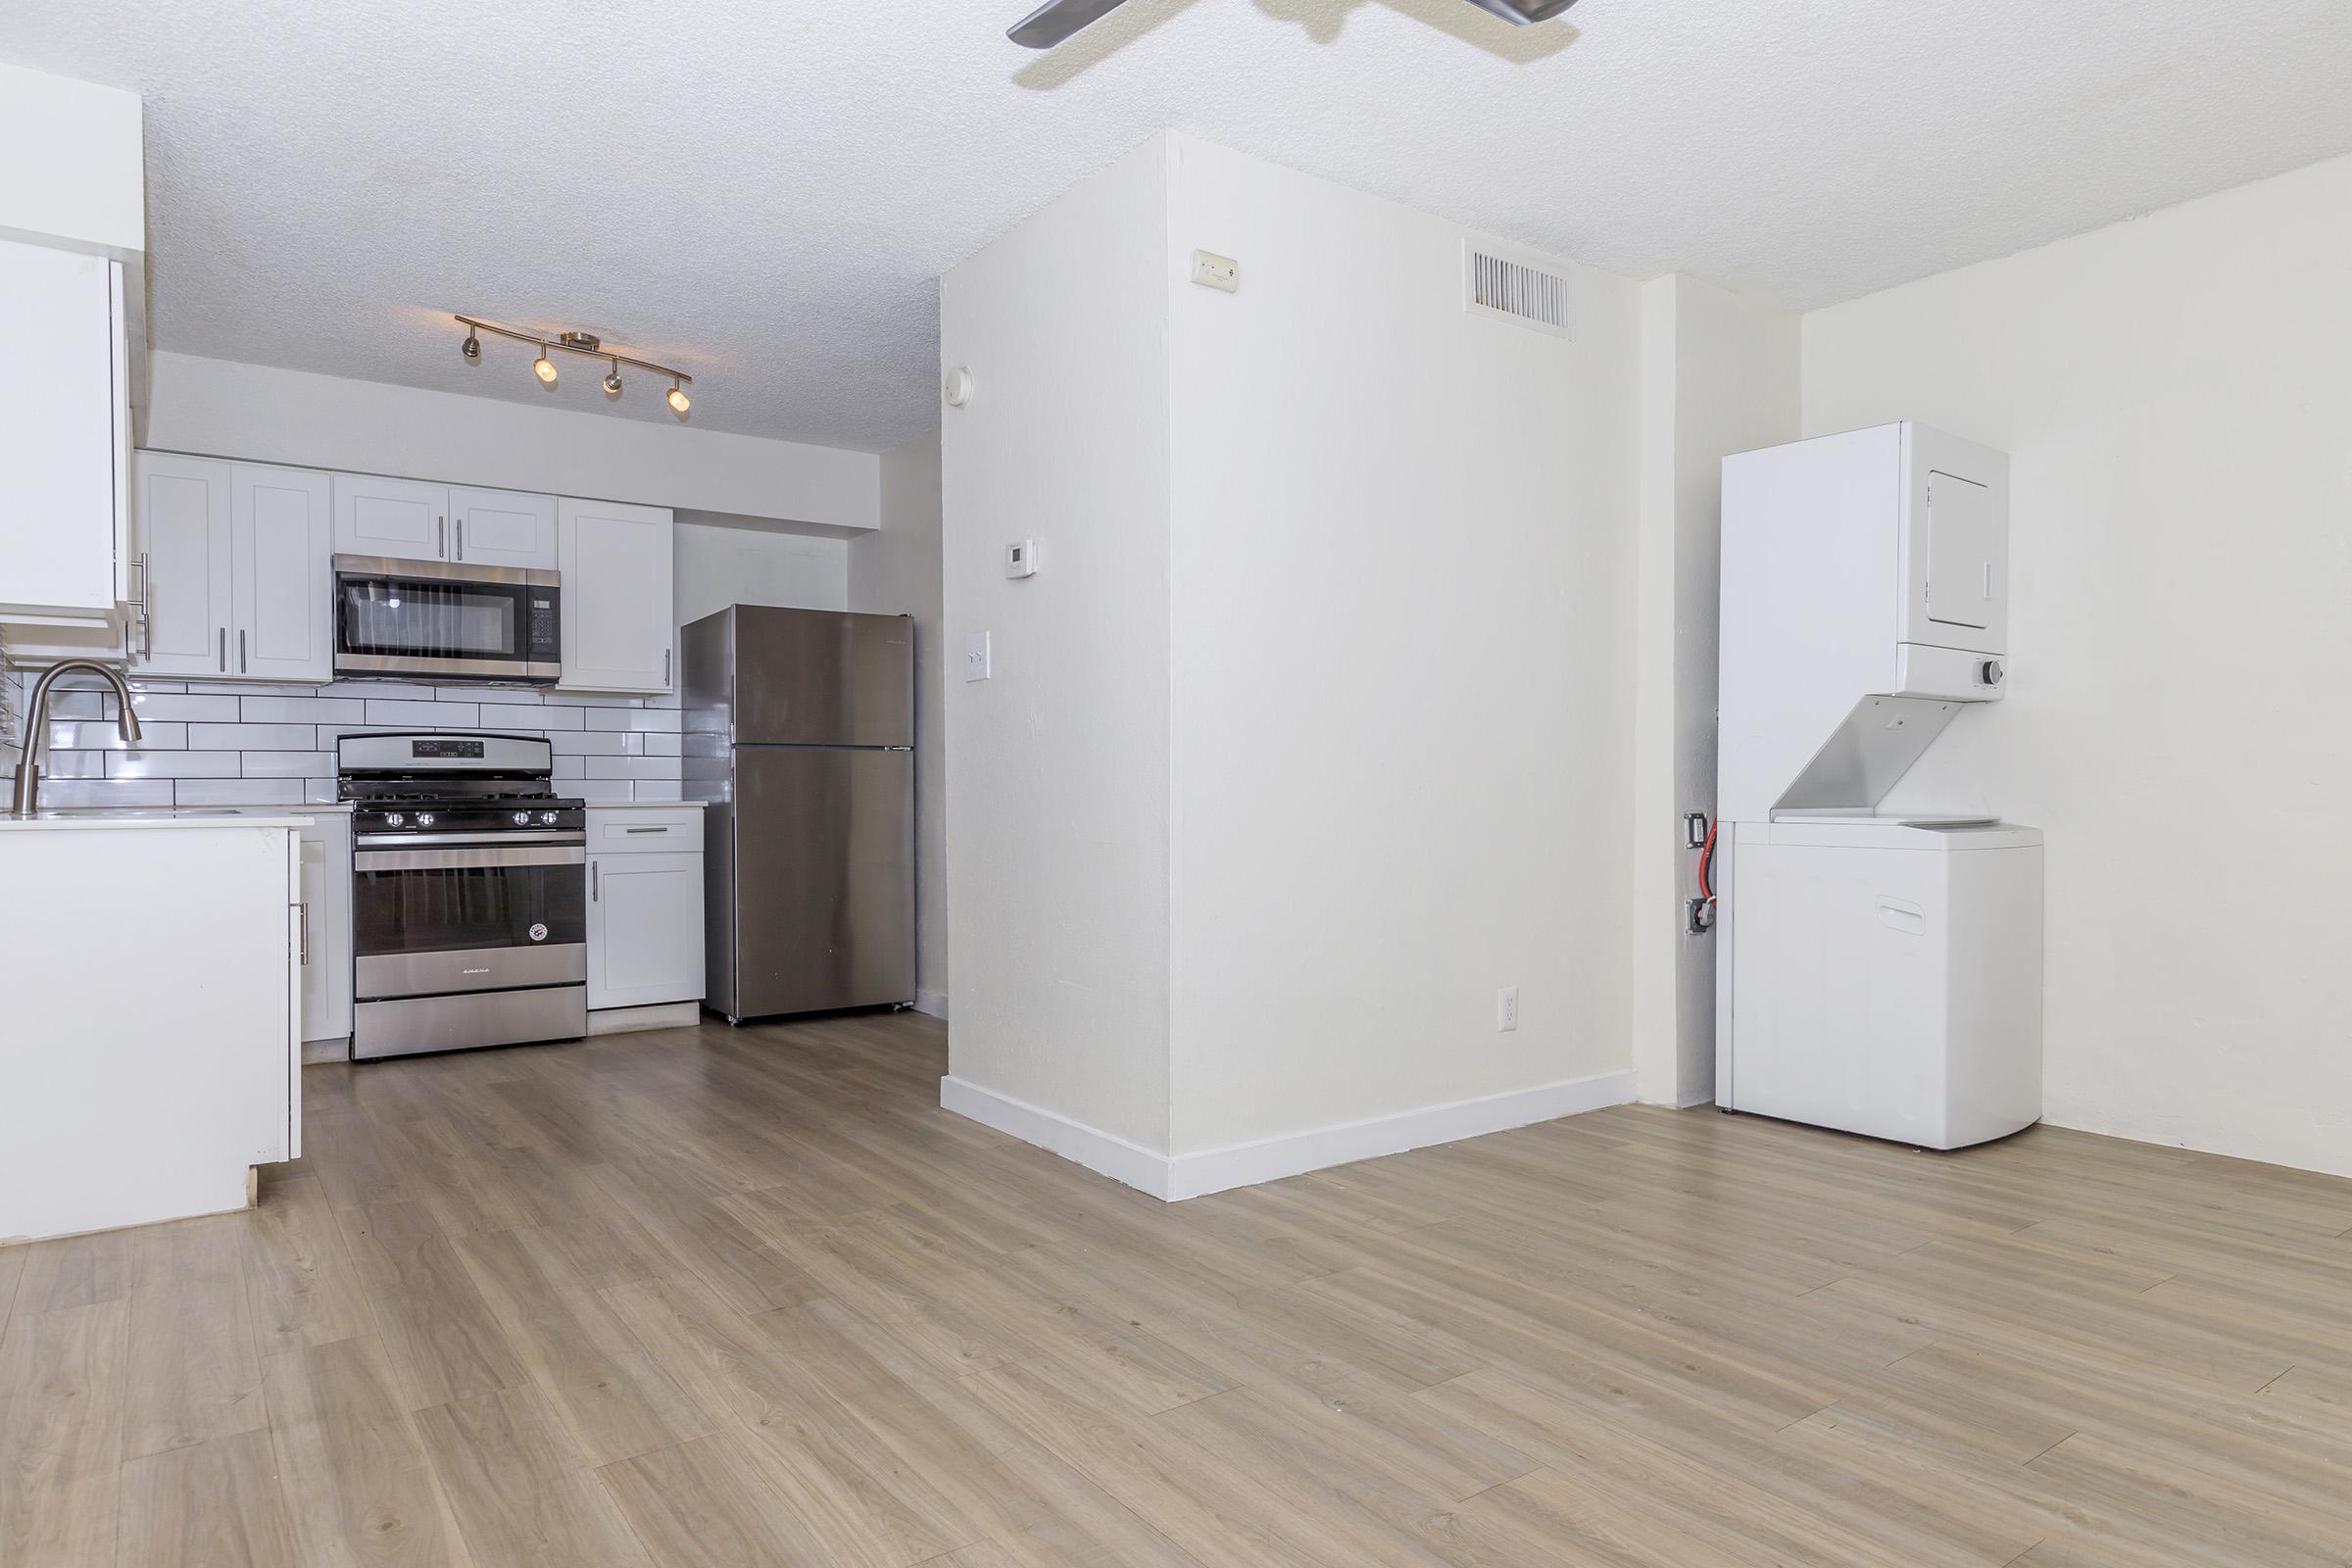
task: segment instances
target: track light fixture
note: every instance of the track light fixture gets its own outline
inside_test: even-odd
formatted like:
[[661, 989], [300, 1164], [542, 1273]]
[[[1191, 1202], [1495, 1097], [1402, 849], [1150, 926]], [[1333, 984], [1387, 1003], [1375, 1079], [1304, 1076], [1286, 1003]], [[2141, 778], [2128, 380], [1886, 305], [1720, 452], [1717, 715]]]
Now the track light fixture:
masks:
[[619, 368], [624, 364], [673, 378], [665, 399], [676, 415], [688, 415], [692, 403], [681, 388], [694, 378], [685, 372], [607, 348], [595, 334], [578, 331], [563, 332], [553, 342], [537, 334], [520, 331], [489, 320], [461, 315], [453, 318], [468, 328], [461, 353], [470, 363], [478, 363], [481, 355], [480, 331], [535, 346], [538, 354], [531, 367], [538, 379], [550, 388], [557, 384], [560, 372], [551, 353], [560, 351], [608, 360], [609, 369], [601, 384], [607, 396], [617, 398], [623, 390]]

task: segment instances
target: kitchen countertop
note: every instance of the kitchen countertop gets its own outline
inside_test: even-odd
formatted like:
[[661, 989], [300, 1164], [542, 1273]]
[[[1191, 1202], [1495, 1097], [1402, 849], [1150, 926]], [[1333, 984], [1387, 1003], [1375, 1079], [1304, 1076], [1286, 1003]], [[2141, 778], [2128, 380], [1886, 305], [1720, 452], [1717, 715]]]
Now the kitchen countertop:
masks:
[[0, 813], [0, 832], [35, 830], [165, 829], [238, 827], [298, 828], [310, 825], [312, 817], [301, 808], [270, 807], [267, 808], [91, 808], [45, 810], [28, 819]]

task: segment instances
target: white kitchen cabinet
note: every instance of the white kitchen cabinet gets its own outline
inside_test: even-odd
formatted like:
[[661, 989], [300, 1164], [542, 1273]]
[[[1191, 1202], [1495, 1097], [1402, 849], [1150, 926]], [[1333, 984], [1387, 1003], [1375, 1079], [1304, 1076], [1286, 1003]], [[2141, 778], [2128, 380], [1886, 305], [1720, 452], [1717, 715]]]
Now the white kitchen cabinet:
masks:
[[319, 811], [310, 827], [299, 830], [301, 866], [299, 953], [302, 972], [302, 1038], [307, 1041], [347, 1040], [353, 1029], [352, 903], [353, 889], [351, 816], [345, 811]]
[[[0, 620], [19, 625], [74, 621], [119, 629], [130, 559], [126, 473], [129, 424], [126, 321], [121, 264], [101, 258], [0, 240], [0, 337], [14, 368], [0, 379]], [[29, 645], [41, 635], [35, 630], [11, 639]]]
[[233, 617], [231, 464], [216, 460], [140, 451], [134, 461], [134, 492], [145, 571], [139, 595], [143, 603], [133, 619], [135, 672], [156, 677], [219, 677], [228, 671], [228, 628]]
[[338, 473], [332, 476], [333, 548], [336, 553], [412, 560], [444, 561], [453, 559], [450, 526], [450, 487], [383, 476]]
[[558, 508], [562, 610], [563, 688], [615, 692], [665, 693], [674, 689], [672, 514], [666, 509], [564, 498]]
[[594, 1010], [697, 1002], [705, 995], [704, 886], [701, 808], [694, 806], [650, 808], [591, 808], [587, 814], [590, 883], [586, 927], [589, 1009]]
[[469, 564], [530, 569], [558, 569], [557, 502], [552, 496], [453, 486], [447, 495], [451, 527], [451, 560]]
[[317, 471], [235, 465], [231, 476], [231, 629], [234, 646], [230, 674], [279, 682], [327, 682], [333, 678], [333, 552], [328, 475]]
[[247, 678], [292, 684], [332, 680], [332, 546], [327, 476], [323, 473], [141, 452], [134, 466], [145, 565], [140, 607], [132, 625], [134, 673], [156, 677]]
[[301, 1152], [299, 1016], [299, 861], [292, 819], [273, 814], [144, 820], [68, 815], [0, 824], [0, 951], [8, 954], [8, 1030], [0, 1052], [0, 1235], [15, 1241], [107, 1229], [246, 1207], [251, 1166], [296, 1158]]

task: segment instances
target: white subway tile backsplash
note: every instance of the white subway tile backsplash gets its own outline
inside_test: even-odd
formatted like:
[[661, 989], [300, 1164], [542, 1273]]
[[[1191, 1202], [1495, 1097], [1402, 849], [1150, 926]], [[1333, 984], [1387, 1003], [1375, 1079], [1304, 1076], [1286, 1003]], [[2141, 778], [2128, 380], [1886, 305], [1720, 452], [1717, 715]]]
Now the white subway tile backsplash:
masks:
[[588, 718], [587, 728], [594, 730], [620, 731], [651, 731], [676, 733], [680, 731], [682, 714], [679, 710], [622, 709], [594, 708], [586, 710]]
[[[238, 698], [225, 696], [173, 693], [133, 692], [134, 710], [144, 724], [156, 720], [221, 720], [234, 721], [240, 717]], [[109, 711], [104, 715], [112, 718], [116, 701], [110, 694], [102, 694]]]
[[613, 756], [628, 754], [630, 742], [638, 737], [626, 733], [606, 731], [550, 731], [547, 737], [556, 756], [609, 755]]
[[370, 725], [412, 726], [429, 729], [441, 727], [474, 727], [478, 708], [472, 703], [443, 704], [429, 701], [384, 700], [369, 698], [366, 703], [366, 721]]
[[479, 705], [480, 724], [485, 728], [520, 728], [535, 732], [562, 729], [582, 729], [584, 709], [514, 705], [485, 702]]
[[[682, 765], [678, 711], [673, 699], [487, 687], [479, 685], [347, 681], [321, 686], [133, 680], [144, 733], [138, 747], [124, 747], [112, 718], [112, 694], [75, 688], [55, 693], [43, 804], [68, 806], [286, 805], [335, 801], [335, 744], [343, 735], [415, 731], [462, 734], [480, 730], [546, 736], [554, 753], [560, 790], [601, 803], [678, 800]], [[0, 671], [21, 710], [32, 680], [24, 672]]]
[[362, 700], [354, 698], [319, 698], [248, 697], [241, 700], [241, 711], [235, 716], [249, 722], [291, 723], [312, 723], [364, 722], [365, 708]]
[[40, 803], [44, 808], [87, 807], [125, 808], [166, 807], [173, 805], [173, 782], [167, 778], [141, 779], [74, 779], [44, 780], [40, 792]]
[[312, 746], [316, 726], [296, 723], [193, 723], [187, 726], [187, 745], [193, 750], [307, 750]]
[[[51, 751], [83, 750], [130, 750], [114, 722], [75, 720], [49, 723]], [[141, 749], [164, 751], [185, 749], [187, 724], [174, 722], [160, 722], [152, 725], [142, 724]]]
[[202, 806], [260, 806], [299, 804], [304, 799], [302, 781], [289, 779], [181, 779], [174, 784], [174, 804], [181, 807]]
[[107, 777], [122, 779], [199, 777], [232, 778], [239, 776], [239, 754], [229, 752], [165, 751], [127, 750], [104, 753]]
[[306, 777], [331, 774], [337, 765], [334, 754], [311, 751], [248, 751], [240, 754], [243, 760], [243, 775], [248, 778]]
[[624, 778], [634, 780], [675, 779], [680, 775], [676, 760], [654, 758], [614, 757], [589, 757], [581, 760], [585, 765], [585, 775], [592, 779]]

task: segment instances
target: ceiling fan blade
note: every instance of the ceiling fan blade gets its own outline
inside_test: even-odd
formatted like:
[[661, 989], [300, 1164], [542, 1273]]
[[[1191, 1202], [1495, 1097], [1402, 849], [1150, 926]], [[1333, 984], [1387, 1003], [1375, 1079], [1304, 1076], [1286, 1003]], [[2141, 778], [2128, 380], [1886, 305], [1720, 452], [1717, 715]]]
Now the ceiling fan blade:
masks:
[[1024, 47], [1043, 50], [1054, 47], [1122, 4], [1125, 0], [1049, 0], [1010, 28], [1005, 33], [1009, 40]]
[[1577, 0], [1470, 0], [1471, 4], [1488, 13], [1513, 24], [1523, 25], [1547, 21], [1564, 14]]

